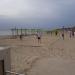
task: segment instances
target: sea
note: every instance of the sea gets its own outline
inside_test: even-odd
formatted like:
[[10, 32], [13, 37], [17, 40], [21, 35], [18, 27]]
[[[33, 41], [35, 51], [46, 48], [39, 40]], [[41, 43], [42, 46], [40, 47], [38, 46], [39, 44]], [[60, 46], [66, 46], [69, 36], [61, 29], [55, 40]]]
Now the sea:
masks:
[[[12, 31], [10, 30], [0, 30], [0, 36], [8, 36], [12, 35]], [[29, 29], [26, 33], [29, 34], [31, 34], [31, 31]], [[21, 34], [21, 30], [19, 30], [18, 32], [19, 36]], [[22, 33], [25, 34], [25, 31], [26, 30], [22, 30]], [[14, 32], [14, 35], [18, 33], [16, 32]], [[34, 30], [33, 33], [35, 32]]]
[[12, 35], [12, 34], [11, 30], [0, 30], [0, 36]]
[[[0, 36], [8, 36], [13, 34], [11, 30], [7, 29], [5, 30], [0, 30]], [[32, 34], [33, 32], [33, 34], [37, 33], [37, 29], [36, 31], [34, 30], [31, 31], [29, 28], [26, 33], [28, 34]], [[19, 36], [21, 34], [21, 30], [19, 30], [18, 32]], [[22, 30], [22, 33], [25, 34], [25, 30]], [[45, 30], [40, 30], [43, 31], [47, 31]], [[16, 32], [13, 33], [16, 34]]]

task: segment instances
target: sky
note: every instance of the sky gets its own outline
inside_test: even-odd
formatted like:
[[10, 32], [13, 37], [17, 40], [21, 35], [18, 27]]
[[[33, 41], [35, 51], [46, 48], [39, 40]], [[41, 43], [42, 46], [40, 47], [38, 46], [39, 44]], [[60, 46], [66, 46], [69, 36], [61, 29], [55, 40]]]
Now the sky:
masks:
[[75, 26], [75, 0], [0, 0], [0, 29], [8, 29], [16, 27], [19, 28], [49, 28], [47, 29], [52, 28], [58, 28], [63, 26], [67, 27], [71, 26]]

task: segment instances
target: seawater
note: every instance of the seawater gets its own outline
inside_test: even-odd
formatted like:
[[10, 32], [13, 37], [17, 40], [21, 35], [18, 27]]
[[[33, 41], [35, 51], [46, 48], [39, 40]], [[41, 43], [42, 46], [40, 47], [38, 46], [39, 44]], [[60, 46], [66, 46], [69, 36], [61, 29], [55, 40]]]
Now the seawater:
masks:
[[8, 35], [12, 35], [12, 34], [11, 30], [0, 30], [0, 36]]

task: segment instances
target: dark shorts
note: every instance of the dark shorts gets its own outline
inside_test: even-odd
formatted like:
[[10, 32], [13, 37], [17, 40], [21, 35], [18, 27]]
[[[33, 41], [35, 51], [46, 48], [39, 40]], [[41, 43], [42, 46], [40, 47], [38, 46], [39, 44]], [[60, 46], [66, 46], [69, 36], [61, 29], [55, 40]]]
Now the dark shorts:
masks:
[[41, 39], [39, 36], [38, 39]]
[[64, 37], [64, 34], [62, 34], [62, 37]]

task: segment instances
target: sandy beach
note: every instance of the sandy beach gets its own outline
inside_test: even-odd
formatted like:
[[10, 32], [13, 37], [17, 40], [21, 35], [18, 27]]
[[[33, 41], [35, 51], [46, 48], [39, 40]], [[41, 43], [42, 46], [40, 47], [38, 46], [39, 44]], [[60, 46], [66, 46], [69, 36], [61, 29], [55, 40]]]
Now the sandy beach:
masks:
[[73, 38], [69, 38], [69, 37], [68, 33], [67, 36], [65, 33], [65, 37], [64, 41], [61, 37], [62, 36], [57, 35], [59, 36], [52, 35], [52, 36], [49, 34], [44, 34], [42, 37], [41, 43], [38, 43], [38, 39], [37, 41], [36, 36], [26, 36], [22, 38], [24, 39], [20, 40], [19, 38], [15, 39], [0, 39], [0, 45], [3, 46], [9, 46], [11, 50], [10, 53], [11, 51], [11, 71], [13, 71], [26, 74], [29, 75], [75, 75], [75, 70], [74, 72], [75, 66], [75, 38], [71, 37]]

